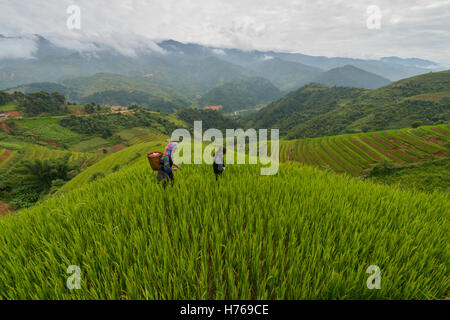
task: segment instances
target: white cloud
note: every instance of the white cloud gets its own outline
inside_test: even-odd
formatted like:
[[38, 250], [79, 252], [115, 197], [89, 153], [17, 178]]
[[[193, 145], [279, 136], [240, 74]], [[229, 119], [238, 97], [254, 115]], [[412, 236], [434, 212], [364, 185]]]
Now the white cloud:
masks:
[[36, 43], [33, 37], [29, 37], [25, 38], [0, 38], [0, 59], [11, 59], [16, 58], [31, 59], [35, 53], [37, 49]]
[[[374, 58], [392, 55], [423, 58], [450, 64], [450, 18], [450, 0], [369, 0], [353, 1], [331, 0], [245, 0], [95, 0], [50, 0], [44, 1], [22, 0], [3, 0], [0, 4], [0, 33], [13, 34], [37, 33], [47, 37], [51, 36], [68, 46], [83, 49], [90, 46], [89, 42], [94, 41], [119, 50], [124, 54], [133, 55], [139, 50], [153, 50], [158, 49], [150, 39], [173, 39], [184, 42], [194, 42], [219, 47], [236, 47], [247, 50], [257, 49], [264, 50], [268, 49], [299, 52], [314, 55], [364, 57], [370, 56]], [[381, 30], [369, 30], [366, 26], [366, 8], [373, 4], [379, 5], [382, 13]], [[81, 7], [81, 30], [69, 31], [66, 26], [67, 7], [75, 3]]]
[[218, 55], [226, 55], [225, 51], [222, 49], [221, 49], [215, 48], [217, 49], [212, 49], [212, 52]]

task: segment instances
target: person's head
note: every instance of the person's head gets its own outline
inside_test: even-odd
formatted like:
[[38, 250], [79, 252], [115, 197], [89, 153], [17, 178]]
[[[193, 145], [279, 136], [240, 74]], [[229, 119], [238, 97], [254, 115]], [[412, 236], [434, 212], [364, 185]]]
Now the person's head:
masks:
[[166, 145], [165, 150], [164, 156], [165, 155], [173, 156], [173, 153], [178, 149], [178, 145], [176, 143], [170, 142]]

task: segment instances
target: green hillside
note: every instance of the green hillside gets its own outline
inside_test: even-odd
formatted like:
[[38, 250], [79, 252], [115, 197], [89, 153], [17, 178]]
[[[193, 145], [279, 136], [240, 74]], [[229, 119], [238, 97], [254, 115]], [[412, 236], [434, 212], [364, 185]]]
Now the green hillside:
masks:
[[413, 77], [408, 78], [395, 82], [388, 86], [372, 91], [371, 96], [375, 98], [384, 99], [388, 99], [402, 97], [411, 97], [419, 94], [428, 93], [436, 93], [444, 91], [449, 91], [450, 81], [450, 70], [437, 72], [431, 72]]
[[392, 82], [387, 79], [382, 77], [355, 67], [351, 65], [346, 65], [346, 66], [335, 68], [321, 74], [313, 81], [324, 84], [332, 86], [341, 86], [374, 89], [382, 87]]
[[91, 166], [82, 172], [73, 179], [64, 185], [63, 190], [71, 190], [79, 187], [89, 182], [92, 176], [99, 173], [105, 176], [131, 165], [137, 160], [142, 158], [147, 154], [153, 151], [161, 151], [167, 143], [167, 140], [154, 140], [149, 142], [141, 143], [118, 152], [111, 155], [99, 162]]
[[9, 111], [13, 111], [17, 110], [17, 103], [13, 102], [9, 103], [3, 105], [0, 105], [0, 112]]
[[288, 94], [279, 100], [272, 103], [258, 112], [247, 116], [242, 120], [245, 125], [263, 128], [272, 127], [279, 128], [283, 136], [289, 139], [311, 137], [328, 136], [345, 133], [352, 133], [404, 128], [408, 126], [415, 121], [421, 121], [425, 124], [436, 124], [440, 122], [446, 123], [450, 122], [450, 99], [445, 96], [439, 99], [429, 99], [428, 95], [442, 94], [450, 91], [450, 71], [445, 71], [427, 74], [403, 80], [375, 90], [354, 89], [342, 87], [327, 87], [323, 85], [311, 84]]
[[51, 93], [52, 92], [58, 92], [63, 95], [68, 96], [73, 96], [77, 94], [74, 90], [61, 84], [52, 82], [35, 82], [24, 85], [19, 86], [8, 90], [10, 92], [19, 91], [25, 94], [43, 91]]
[[438, 191], [450, 194], [450, 158], [445, 158], [443, 159], [405, 166], [389, 165], [384, 165], [377, 167], [372, 170], [367, 178], [372, 181], [395, 186], [402, 188], [414, 188], [428, 192]]
[[[161, 132], [170, 132], [184, 123], [174, 115], [142, 111], [126, 115], [116, 114], [98, 114], [86, 116], [41, 117], [10, 120], [4, 121], [0, 131], [0, 214], [4, 214], [5, 210], [18, 209], [32, 206], [36, 203], [54, 195], [67, 183], [75, 177], [78, 181], [88, 174], [86, 180], [91, 180], [93, 175], [90, 167], [108, 154], [113, 154], [130, 146], [150, 142], [149, 146], [156, 144], [160, 141], [165, 142], [169, 137]], [[119, 170], [121, 166], [116, 163], [109, 168], [113, 171]], [[126, 165], [132, 163], [136, 158], [134, 153], [127, 161]], [[94, 177], [109, 173], [102, 171], [95, 173]]]
[[60, 118], [46, 117], [41, 117], [39, 118], [32, 118], [16, 120], [11, 121], [10, 123], [14, 123], [17, 131], [16, 137], [18, 135], [22, 137], [31, 137], [36, 140], [44, 142], [50, 142], [62, 145], [66, 145], [69, 146], [77, 143], [85, 139], [82, 135], [60, 125]]
[[292, 90], [309, 83], [313, 81], [313, 79], [320, 75], [321, 69], [313, 67], [303, 64], [291, 61], [288, 61], [278, 58], [267, 56], [265, 60], [256, 62], [250, 65], [249, 68], [255, 72], [259, 76], [264, 77], [283, 90]]
[[150, 81], [144, 77], [129, 77], [116, 74], [100, 73], [89, 77], [76, 78], [64, 80], [62, 84], [76, 92], [76, 95], [70, 99], [78, 100], [82, 103], [86, 103], [93, 102], [102, 104], [117, 105], [122, 105], [126, 106], [135, 103], [149, 108], [155, 110], [167, 111], [172, 112], [173, 110], [182, 108], [187, 106], [191, 103], [190, 100], [175, 90], [161, 86]]
[[24, 160], [31, 160], [38, 159], [40, 160], [61, 158], [67, 155], [70, 155], [69, 161], [79, 161], [88, 165], [94, 163], [104, 157], [100, 154], [96, 153], [90, 153], [74, 152], [52, 148], [34, 144], [21, 142], [18, 141], [13, 143], [9, 142], [0, 141], [0, 169], [4, 169], [9, 165]]
[[251, 78], [245, 78], [226, 83], [211, 90], [207, 93], [199, 100], [199, 104], [202, 108], [209, 105], [221, 105], [224, 107], [220, 111], [225, 113], [255, 107], [260, 104], [269, 102], [274, 100], [280, 98], [283, 93], [269, 81], [263, 78], [253, 77]]
[[188, 128], [192, 130], [194, 125], [194, 121], [202, 121], [203, 128], [215, 128], [220, 130], [224, 130], [228, 128], [235, 128], [239, 127], [238, 123], [230, 117], [225, 116], [215, 110], [206, 110], [194, 108], [186, 108], [177, 112], [177, 117], [183, 121], [187, 124]]
[[9, 90], [10, 92], [19, 91], [26, 93], [31, 93], [40, 91], [53, 92], [58, 92], [66, 96], [68, 100], [78, 101], [83, 104], [94, 102], [99, 104], [118, 105], [128, 106], [132, 104], [137, 104], [151, 109], [171, 112], [190, 105], [191, 101], [182, 94], [175, 90], [155, 83], [143, 76], [133, 76], [135, 77], [109, 73], [98, 73], [91, 76], [70, 78], [58, 83], [45, 82], [41, 83], [33, 83], [17, 87]]
[[348, 173], [354, 176], [366, 175], [372, 167], [387, 162], [405, 166], [411, 164], [428, 161], [450, 156], [450, 125], [440, 125], [438, 126], [426, 126], [415, 129], [405, 129], [373, 132], [360, 134], [353, 134], [298, 140], [282, 141], [280, 145], [280, 161], [298, 161], [304, 164], [328, 168], [340, 173]]
[[[49, 200], [31, 209], [0, 219], [0, 298], [11, 299], [258, 299], [448, 299], [448, 262], [450, 257], [445, 245], [450, 241], [448, 196], [436, 192], [431, 195], [415, 191], [404, 191], [329, 173], [296, 164], [282, 164], [277, 176], [259, 176], [259, 166], [229, 165], [222, 180], [217, 183], [210, 167], [202, 165], [183, 166], [176, 174], [175, 185], [165, 190], [155, 184], [156, 177], [143, 155], [139, 160], [128, 167]], [[78, 265], [82, 271], [81, 290], [69, 291], [65, 285], [67, 277], [66, 270], [71, 265]], [[367, 290], [367, 268], [371, 265], [380, 266], [382, 278], [382, 290]], [[107, 167], [108, 158], [98, 163]], [[131, 155], [136, 151], [131, 148], [127, 152]]]
[[[324, 134], [325, 135], [330, 131], [337, 131], [332, 127], [324, 126], [320, 123], [315, 122], [315, 119], [322, 115], [335, 112], [338, 106], [342, 107], [345, 103], [349, 103], [361, 95], [366, 90], [362, 89], [343, 87], [331, 87], [321, 84], [314, 83], [289, 93], [279, 100], [274, 102], [257, 112], [243, 118], [242, 121], [247, 127], [266, 128], [279, 128], [282, 136], [290, 135], [294, 129], [298, 126], [309, 121], [317, 124], [316, 135]], [[347, 113], [342, 116], [347, 120]], [[304, 136], [308, 133], [307, 131]]]

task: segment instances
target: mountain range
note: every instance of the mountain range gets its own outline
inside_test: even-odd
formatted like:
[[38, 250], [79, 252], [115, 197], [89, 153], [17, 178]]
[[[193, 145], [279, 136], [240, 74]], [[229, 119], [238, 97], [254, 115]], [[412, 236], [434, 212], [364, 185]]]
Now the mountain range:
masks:
[[171, 40], [157, 42], [160, 50], [142, 51], [133, 56], [124, 55], [113, 49], [96, 44], [90, 46], [96, 50], [80, 52], [58, 46], [41, 36], [37, 35], [25, 37], [6, 37], [0, 35], [0, 46], [5, 39], [20, 41], [34, 41], [35, 48], [31, 57], [25, 58], [3, 57], [0, 61], [0, 90], [37, 82], [60, 82], [72, 78], [92, 76], [97, 73], [112, 73], [134, 78], [144, 78], [155, 85], [176, 90], [188, 99], [198, 99], [213, 88], [234, 80], [249, 77], [264, 77], [282, 90], [291, 91], [312, 82], [322, 82], [329, 85], [349, 86], [364, 88], [377, 88], [400, 79], [432, 71], [436, 71], [445, 69], [434, 62], [418, 59], [404, 59], [396, 57], [383, 58], [379, 60], [367, 60], [361, 59], [317, 57], [296, 53], [289, 53], [270, 51], [247, 51], [229, 48], [218, 48], [189, 43], [183, 43]]

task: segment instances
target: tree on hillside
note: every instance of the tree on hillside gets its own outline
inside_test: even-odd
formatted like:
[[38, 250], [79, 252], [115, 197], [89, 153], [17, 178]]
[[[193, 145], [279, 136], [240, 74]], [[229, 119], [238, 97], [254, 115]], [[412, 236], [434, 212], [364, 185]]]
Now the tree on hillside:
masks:
[[12, 95], [9, 94], [5, 92], [1, 91], [0, 92], [0, 105], [5, 105], [12, 101], [13, 99]]
[[16, 208], [29, 207], [52, 190], [54, 191], [66, 181], [70, 180], [75, 174], [70, 175], [71, 172], [78, 172], [80, 166], [73, 163], [69, 163], [70, 154], [67, 154], [64, 158], [45, 160], [24, 161], [17, 164], [10, 170], [6, 172], [1, 176], [0, 193], [4, 197], [13, 199], [12, 202]]
[[65, 97], [57, 92], [54, 92], [50, 94], [41, 90], [40, 92], [31, 93], [27, 94], [20, 100], [19, 107], [26, 114], [34, 116], [44, 112], [52, 114], [60, 114], [68, 111], [65, 105]]
[[49, 190], [52, 185], [52, 181], [56, 179], [60, 179], [65, 181], [68, 180], [68, 172], [73, 169], [69, 163], [70, 153], [63, 158], [52, 160], [42, 160], [36, 159], [32, 161], [25, 161], [16, 169], [16, 173], [21, 177], [22, 185], [40, 193], [45, 190]]
[[95, 112], [95, 110], [94, 105], [90, 104], [86, 104], [84, 107], [85, 112], [89, 114], [91, 114]]
[[423, 122], [421, 121], [415, 121], [411, 123], [411, 127], [413, 128], [417, 128], [423, 125]]
[[239, 125], [236, 121], [231, 118], [227, 117], [223, 115], [217, 111], [213, 110], [206, 110], [191, 108], [186, 108], [181, 110], [177, 113], [179, 118], [183, 120], [188, 123], [189, 127], [192, 129], [195, 121], [200, 119], [203, 123], [203, 127], [205, 130], [209, 128], [216, 128], [220, 130], [230, 129], [239, 127]]

